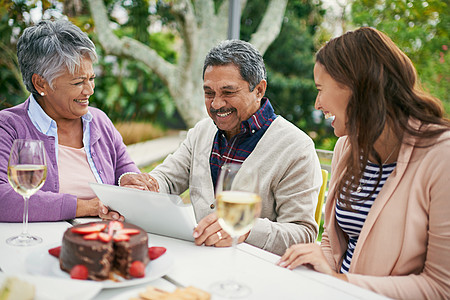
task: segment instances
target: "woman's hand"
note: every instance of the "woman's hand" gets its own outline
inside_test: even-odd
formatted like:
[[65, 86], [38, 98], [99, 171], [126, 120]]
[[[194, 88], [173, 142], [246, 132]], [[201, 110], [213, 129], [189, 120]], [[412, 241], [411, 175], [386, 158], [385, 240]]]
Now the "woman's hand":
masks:
[[139, 174], [127, 174], [122, 177], [120, 181], [120, 186], [134, 188], [143, 190], [147, 190], [157, 192], [159, 192], [159, 185], [155, 178], [151, 176], [147, 173], [143, 173]]
[[[223, 230], [218, 221], [218, 216], [214, 213], [207, 216], [200, 221], [194, 231], [193, 236], [195, 239], [195, 244], [200, 245], [204, 244], [207, 246], [223, 247], [227, 247], [232, 246], [232, 239], [230, 235]], [[238, 243], [242, 243], [247, 237], [250, 234], [248, 233], [238, 238]]]
[[314, 243], [310, 243], [308, 244], [297, 244], [292, 246], [287, 249], [285, 253], [280, 259], [277, 263], [277, 265], [287, 268], [291, 270], [301, 265], [305, 265], [310, 268], [322, 273], [334, 276], [341, 279], [346, 280], [346, 275], [337, 273], [331, 268], [326, 259], [319, 244]]
[[77, 204], [76, 217], [84, 217], [93, 216], [102, 218], [104, 220], [115, 220], [124, 221], [124, 217], [117, 212], [111, 210], [100, 202], [98, 198], [95, 198], [87, 200], [81, 199], [77, 199]]
[[113, 220], [124, 221], [124, 217], [121, 215], [116, 211], [111, 210], [106, 206], [103, 203], [99, 202], [99, 209], [98, 213], [99, 217], [103, 219], [104, 220]]
[[98, 197], [86, 200], [82, 199], [77, 199], [76, 217], [97, 216], [99, 215], [99, 206], [100, 202], [98, 198], [96, 198]]

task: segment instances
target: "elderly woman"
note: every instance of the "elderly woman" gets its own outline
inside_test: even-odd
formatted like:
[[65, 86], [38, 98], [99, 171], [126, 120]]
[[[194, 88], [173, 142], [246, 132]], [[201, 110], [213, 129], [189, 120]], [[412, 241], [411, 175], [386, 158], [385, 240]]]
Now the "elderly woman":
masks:
[[441, 102], [418, 89], [416, 71], [411, 61], [386, 35], [375, 29], [364, 27], [329, 41], [317, 54], [314, 76], [318, 92], [316, 108], [323, 111], [326, 116], [335, 116], [332, 124], [335, 134], [340, 138], [336, 144], [332, 165], [332, 176], [326, 207], [324, 232], [321, 245], [313, 244], [299, 244], [289, 248], [278, 263], [283, 266], [292, 269], [302, 264], [309, 266], [317, 271], [334, 276], [392, 298], [401, 299], [448, 299], [450, 292], [450, 171], [450, 121], [443, 117], [443, 110]]
[[121, 217], [116, 213], [108, 211], [99, 201], [89, 186], [89, 182], [117, 184], [121, 175], [130, 172], [140, 172], [127, 153], [121, 137], [107, 116], [101, 111], [95, 108], [89, 107], [89, 98], [94, 92], [94, 77], [93, 63], [97, 58], [94, 45], [85, 33], [68, 21], [60, 20], [55, 22], [43, 21], [25, 30], [17, 43], [17, 55], [24, 82], [31, 95], [25, 102], [14, 107], [0, 111], [0, 222], [21, 222], [23, 215], [23, 198], [14, 191], [8, 182], [7, 171], [9, 152], [15, 139], [43, 140], [47, 154], [48, 169], [47, 178], [41, 190], [31, 197], [29, 205], [29, 221], [55, 221], [84, 216], [98, 216], [116, 219]]

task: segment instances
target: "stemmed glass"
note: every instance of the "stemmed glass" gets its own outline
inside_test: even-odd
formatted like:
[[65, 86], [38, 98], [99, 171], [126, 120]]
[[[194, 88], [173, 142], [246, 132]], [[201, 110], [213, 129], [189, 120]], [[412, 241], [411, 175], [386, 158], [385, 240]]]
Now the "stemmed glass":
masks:
[[[238, 238], [250, 231], [253, 226], [256, 219], [259, 215], [261, 210], [261, 199], [258, 193], [258, 179], [257, 174], [254, 170], [248, 169], [241, 169], [241, 164], [224, 164], [221, 169], [217, 183], [216, 192], [217, 208], [218, 220], [223, 229], [232, 237], [233, 257], [232, 263], [236, 264], [236, 250]], [[211, 286], [211, 292], [221, 296], [231, 298], [246, 297], [251, 293], [251, 289], [247, 286], [234, 280], [234, 271], [228, 280], [215, 283]], [[234, 267], [231, 270], [236, 271]]]
[[30, 235], [27, 230], [28, 226], [28, 204], [30, 196], [40, 189], [46, 180], [47, 171], [45, 147], [43, 142], [38, 140], [28, 140], [18, 139], [13, 142], [10, 154], [8, 166], [8, 181], [16, 192], [23, 196], [24, 201], [23, 222], [23, 230], [21, 234], [7, 239], [6, 242], [11, 245], [18, 246], [31, 246], [42, 242], [42, 238]]

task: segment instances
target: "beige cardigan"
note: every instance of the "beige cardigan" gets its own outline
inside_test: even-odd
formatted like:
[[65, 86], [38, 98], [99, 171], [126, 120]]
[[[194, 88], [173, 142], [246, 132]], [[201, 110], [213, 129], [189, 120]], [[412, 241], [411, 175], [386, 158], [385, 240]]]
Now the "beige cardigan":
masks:
[[[396, 167], [376, 199], [366, 219], [354, 252], [347, 279], [352, 283], [392, 298], [405, 299], [450, 299], [450, 132], [448, 131], [438, 138], [435, 145], [428, 148], [415, 147], [416, 140], [412, 137], [408, 140], [411, 145], [402, 144]], [[325, 227], [322, 243], [322, 248], [330, 264], [335, 270], [339, 270], [343, 256], [347, 248], [347, 239], [336, 223], [335, 212], [336, 200], [329, 198], [326, 204]], [[330, 185], [330, 196], [335, 189], [337, 182], [345, 167], [342, 159], [349, 146], [348, 137], [342, 137], [336, 144], [332, 165], [333, 176]]]
[[[254, 168], [258, 170], [260, 182], [260, 195], [263, 201], [261, 216], [256, 222], [246, 242], [271, 252], [282, 255], [290, 245], [298, 243], [312, 242], [316, 239], [318, 227], [314, 219], [314, 214], [321, 182], [321, 175], [320, 166], [313, 142], [306, 134], [279, 115], [269, 127], [241, 168]], [[176, 194], [182, 193], [189, 188], [191, 201], [194, 207], [197, 222], [215, 210], [210, 207], [215, 201], [209, 161], [214, 138], [217, 128], [210, 118], [199, 122], [193, 129], [189, 130], [187, 137], [175, 153], [167, 157], [163, 163], [150, 173], [159, 183], [161, 192]]]

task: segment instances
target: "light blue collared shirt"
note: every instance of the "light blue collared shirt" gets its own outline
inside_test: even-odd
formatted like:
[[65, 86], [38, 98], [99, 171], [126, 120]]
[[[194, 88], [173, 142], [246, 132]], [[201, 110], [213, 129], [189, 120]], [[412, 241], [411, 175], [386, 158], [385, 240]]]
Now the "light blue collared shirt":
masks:
[[[30, 97], [30, 103], [28, 109], [28, 115], [36, 129], [47, 136], [51, 136], [55, 138], [55, 148], [56, 160], [58, 160], [58, 145], [57, 124], [53, 119], [49, 117], [35, 99], [32, 94]], [[92, 159], [90, 147], [90, 123], [93, 117], [91, 113], [89, 112], [82, 116], [83, 130], [83, 143], [87, 158], [88, 163], [98, 183], [103, 183], [100, 177]]]

